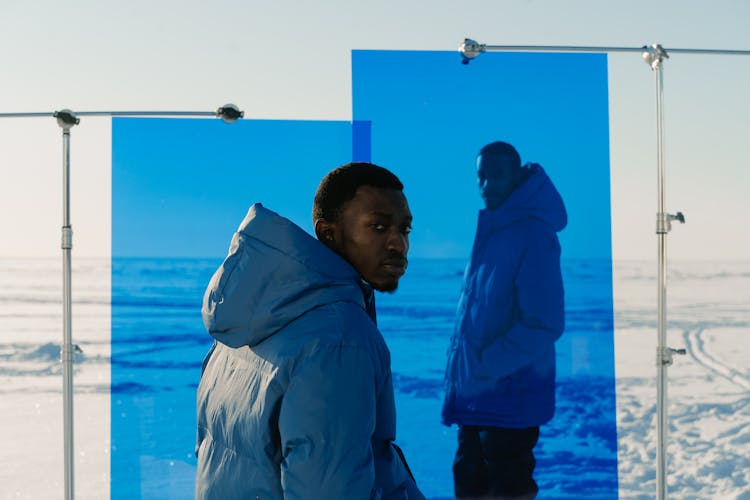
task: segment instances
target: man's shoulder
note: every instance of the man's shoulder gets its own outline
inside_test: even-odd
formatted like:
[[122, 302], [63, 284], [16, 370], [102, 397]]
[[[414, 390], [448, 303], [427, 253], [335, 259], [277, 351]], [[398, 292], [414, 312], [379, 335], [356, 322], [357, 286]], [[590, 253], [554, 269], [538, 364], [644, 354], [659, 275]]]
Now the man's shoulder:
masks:
[[355, 303], [336, 302], [317, 307], [298, 317], [260, 343], [252, 347], [245, 346], [234, 348], [221, 345], [212, 356], [214, 363], [218, 362], [217, 354], [231, 358], [236, 364], [235, 368], [244, 368], [275, 380], [282, 386], [286, 386], [296, 370], [301, 367], [319, 364], [332, 367], [332, 360], [345, 364], [357, 359], [361, 360], [369, 359], [379, 379], [383, 379], [390, 366], [390, 354], [383, 338], [376, 326], [363, 309]]
[[326, 304], [315, 308], [297, 318], [284, 328], [284, 332], [279, 332], [287, 341], [298, 345], [300, 349], [309, 352], [322, 349], [346, 347], [378, 352], [387, 349], [381, 334], [373, 321], [359, 305], [352, 302], [342, 301]]
[[499, 240], [511, 245], [517, 245], [524, 246], [529, 243], [539, 240], [552, 240], [557, 239], [557, 233], [547, 222], [535, 217], [527, 217], [517, 220], [512, 224], [508, 225], [502, 233], [496, 233], [494, 236]]
[[[312, 329], [319, 336], [330, 336], [332, 340], [338, 339], [345, 340], [352, 336], [353, 331], [365, 334], [374, 334], [379, 333], [376, 325], [363, 308], [357, 303], [346, 301], [339, 301], [323, 305], [311, 310], [294, 322], [298, 322], [306, 328]], [[352, 340], [357, 341], [363, 335], [354, 335]]]
[[383, 375], [390, 370], [390, 353], [384, 340], [376, 325], [360, 306], [347, 302], [337, 302], [315, 308], [288, 325], [281, 334], [279, 340], [283, 339], [281, 351], [274, 353], [284, 359], [283, 363], [295, 371], [295, 367], [324, 363], [327, 367], [333, 359], [344, 364], [346, 359], [368, 359], [376, 373]]

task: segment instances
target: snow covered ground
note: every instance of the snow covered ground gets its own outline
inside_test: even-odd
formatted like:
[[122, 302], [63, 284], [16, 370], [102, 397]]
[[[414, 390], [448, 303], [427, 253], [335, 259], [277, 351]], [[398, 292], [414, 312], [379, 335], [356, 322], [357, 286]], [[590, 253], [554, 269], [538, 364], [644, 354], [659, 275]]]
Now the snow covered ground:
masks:
[[[57, 259], [0, 259], [0, 409], [0, 498], [5, 499], [58, 499], [64, 497], [62, 374], [59, 352], [62, 339], [62, 307], [61, 262]], [[77, 356], [74, 372], [75, 395], [74, 414], [75, 489], [77, 499], [109, 499], [110, 409], [110, 266], [108, 260], [74, 260], [73, 277], [73, 324], [74, 340], [84, 352]]]
[[[675, 363], [669, 370], [669, 477], [670, 499], [750, 499], [750, 350], [750, 263], [680, 263], [671, 264], [669, 287], [669, 346], [688, 350], [686, 356], [675, 357]], [[59, 357], [61, 310], [59, 260], [3, 258], [0, 262], [0, 438], [0, 499], [61, 499], [63, 488], [62, 396]], [[655, 497], [655, 342], [655, 264], [650, 262], [621, 262], [614, 269], [619, 485], [621, 498], [642, 499]], [[110, 344], [110, 261], [80, 259], [74, 262], [74, 341], [83, 349], [75, 369], [75, 454], [76, 497], [84, 500], [109, 498], [110, 411]]]
[[[673, 348], [686, 348], [687, 356], [677, 356], [668, 371], [669, 433], [668, 438], [669, 482], [669, 498], [698, 499], [750, 499], [750, 363], [750, 265], [746, 263], [672, 263], [668, 286], [668, 345]], [[645, 499], [655, 497], [656, 411], [656, 332], [656, 276], [654, 264], [629, 262], [616, 265], [614, 276], [615, 303], [618, 443], [620, 498]]]

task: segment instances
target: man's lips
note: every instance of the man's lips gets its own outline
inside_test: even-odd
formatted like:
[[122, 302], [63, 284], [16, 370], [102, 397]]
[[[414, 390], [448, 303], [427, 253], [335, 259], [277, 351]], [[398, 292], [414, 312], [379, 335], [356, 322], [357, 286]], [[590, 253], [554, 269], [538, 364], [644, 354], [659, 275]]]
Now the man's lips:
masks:
[[395, 259], [391, 260], [387, 260], [383, 262], [382, 267], [391, 272], [395, 274], [404, 274], [407, 266], [407, 261], [404, 259]]

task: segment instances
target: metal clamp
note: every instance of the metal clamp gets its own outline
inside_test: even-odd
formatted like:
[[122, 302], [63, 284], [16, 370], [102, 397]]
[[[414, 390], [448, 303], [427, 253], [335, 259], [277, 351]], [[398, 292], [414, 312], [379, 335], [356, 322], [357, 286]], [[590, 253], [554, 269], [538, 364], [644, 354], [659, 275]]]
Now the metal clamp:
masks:
[[480, 44], [474, 40], [467, 38], [465, 38], [463, 43], [459, 46], [458, 50], [462, 56], [462, 64], [467, 65], [470, 61], [470, 60], [475, 58], [481, 53], [486, 51], [486, 44]]
[[244, 117], [244, 111], [241, 111], [236, 105], [232, 104], [226, 104], [225, 106], [219, 107], [215, 113], [216, 117], [220, 118], [226, 123], [233, 123], [239, 119]]
[[650, 46], [642, 46], [642, 57], [647, 64], [654, 70], [660, 67], [664, 59], [669, 58], [669, 56], [666, 51], [661, 45], [657, 44], [653, 44]]
[[79, 345], [75, 344], [62, 344], [60, 354], [61, 362], [66, 363], [64, 362], [74, 363], [75, 359], [74, 358], [76, 353], [82, 354], [83, 352]]
[[686, 349], [674, 349], [669, 347], [665, 347], [661, 348], [657, 347], [657, 357], [656, 361], [658, 366], [671, 366], [673, 363], [673, 355], [686, 355]]
[[665, 234], [671, 231], [672, 226], [671, 223], [673, 221], [677, 221], [684, 225], [685, 221], [685, 218], [682, 212], [677, 212], [676, 214], [658, 213], [657, 214], [656, 234]]
[[55, 111], [53, 115], [56, 119], [58, 124], [63, 130], [64, 132], [68, 132], [74, 126], [79, 124], [80, 120], [70, 109], [64, 109], [59, 111]]
[[73, 234], [71, 226], [62, 226], [62, 236], [61, 249], [72, 249], [72, 240]]

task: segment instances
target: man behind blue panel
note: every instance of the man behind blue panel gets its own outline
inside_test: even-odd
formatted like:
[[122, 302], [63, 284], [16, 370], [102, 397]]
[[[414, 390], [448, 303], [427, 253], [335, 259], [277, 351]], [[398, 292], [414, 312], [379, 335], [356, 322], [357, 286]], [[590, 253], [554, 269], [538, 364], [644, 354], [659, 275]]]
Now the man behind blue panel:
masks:
[[564, 330], [564, 296], [560, 265], [560, 247], [557, 235], [567, 224], [567, 216], [563, 201], [550, 179], [539, 164], [521, 165], [520, 158], [513, 145], [495, 141], [482, 148], [477, 158], [477, 173], [480, 193], [487, 209], [480, 210], [477, 231], [458, 306], [455, 330], [450, 346], [446, 374], [446, 393], [442, 415], [444, 424], [459, 424], [458, 447], [453, 466], [455, 493], [458, 498], [493, 498], [534, 499], [538, 490], [533, 474], [535, 463], [533, 449], [538, 440], [539, 426], [552, 419], [555, 403], [555, 342]]
[[394, 440], [396, 431], [394, 397], [390, 366], [390, 353], [376, 325], [373, 290], [394, 291], [406, 269], [412, 217], [399, 180], [389, 171], [373, 164], [357, 163], [337, 168], [325, 176], [317, 190], [312, 213], [317, 240], [286, 219], [258, 204], [252, 206], [232, 240], [228, 256], [214, 275], [204, 296], [203, 319], [215, 342], [204, 363], [197, 396], [198, 424], [196, 495], [197, 499], [423, 499]]

